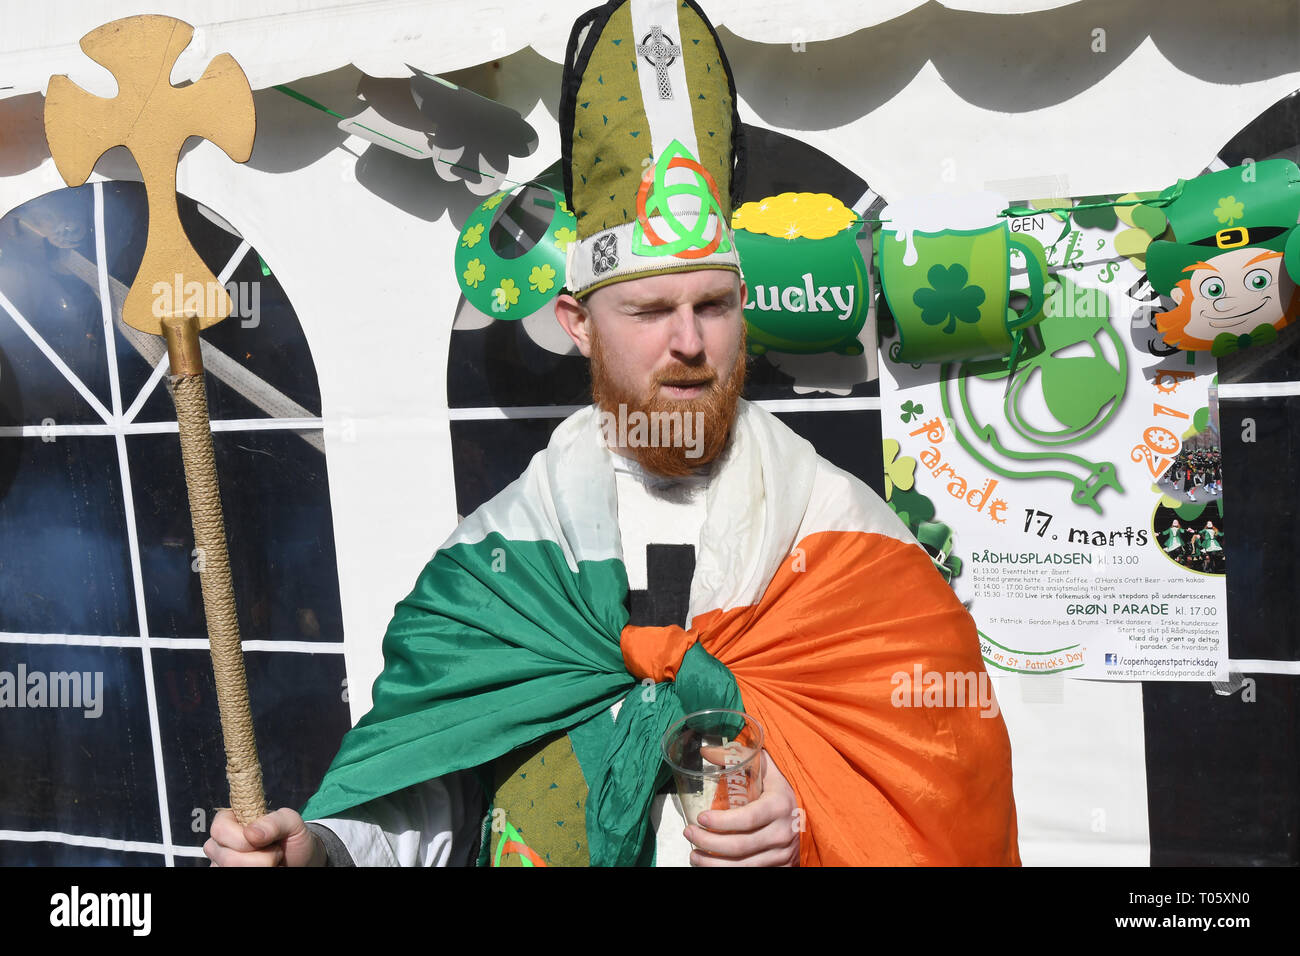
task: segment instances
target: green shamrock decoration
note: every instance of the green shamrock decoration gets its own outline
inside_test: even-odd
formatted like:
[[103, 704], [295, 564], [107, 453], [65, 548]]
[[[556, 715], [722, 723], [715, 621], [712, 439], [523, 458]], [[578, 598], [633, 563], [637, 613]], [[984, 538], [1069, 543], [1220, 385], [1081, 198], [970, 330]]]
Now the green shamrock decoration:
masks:
[[496, 300], [495, 307], [503, 311], [507, 310], [519, 301], [520, 290], [512, 279], [504, 277], [498, 287], [493, 290]]
[[557, 274], [555, 269], [548, 264], [532, 267], [528, 280], [530, 288], [539, 293], [546, 293], [555, 285], [554, 280]]
[[913, 534], [921, 522], [932, 519], [936, 513], [932, 500], [914, 486], [906, 490], [895, 487], [891, 488], [887, 503]]
[[933, 563], [947, 583], [951, 584], [953, 578], [960, 575], [963, 567], [962, 560], [951, 553], [954, 545], [954, 535], [952, 529], [943, 522], [925, 521], [919, 524], [914, 533], [919, 543], [930, 556]]
[[913, 488], [915, 479], [916, 459], [910, 456], [900, 456], [901, 445], [893, 438], [883, 440], [885, 495], [887, 501], [891, 498], [895, 489], [906, 491]]
[[[553, 233], [556, 242], [556, 246], [562, 251], [567, 251], [569, 244], [576, 240], [577, 236], [576, 230], [566, 227], [562, 227]], [[567, 212], [567, 209], [562, 202], [560, 207]]]
[[486, 268], [479, 258], [475, 258], [470, 260], [467, 264], [467, 268], [462, 274], [466, 284], [473, 288], [477, 288], [478, 284], [486, 277]]
[[910, 422], [914, 418], [924, 414], [924, 405], [909, 400], [902, 404], [900, 417], [904, 423]]
[[972, 324], [979, 322], [979, 307], [985, 299], [985, 291], [977, 286], [967, 286], [968, 272], [963, 265], [955, 263], [948, 267], [936, 264], [926, 274], [931, 287], [919, 289], [913, 294], [913, 303], [922, 310], [921, 320], [930, 326], [948, 322], [941, 331], [948, 335], [955, 331], [957, 320]]
[[[1151, 241], [1164, 233], [1167, 226], [1167, 219], [1164, 213], [1156, 207], [1144, 205], [1116, 206], [1115, 211], [1117, 218], [1129, 228], [1122, 229], [1115, 235], [1113, 242], [1116, 253], [1126, 257], [1141, 271], [1145, 272], [1145, 252]], [[1129, 193], [1119, 197], [1117, 202], [1131, 202], [1135, 200], [1150, 200], [1158, 197], [1159, 193], [1145, 192], [1141, 193]]]
[[1244, 217], [1244, 204], [1236, 200], [1234, 195], [1219, 198], [1219, 204], [1213, 212], [1219, 222], [1230, 227], [1236, 220]]
[[[1075, 224], [1082, 229], [1100, 229], [1108, 231], [1113, 230], [1118, 223], [1118, 219], [1115, 207], [1102, 205], [1096, 208], [1078, 209], [1071, 214]], [[1118, 197], [1111, 195], [1085, 196], [1077, 200], [1076, 206], [1082, 206], [1103, 203], [1114, 203]]]
[[901, 447], [895, 439], [884, 439], [882, 448], [885, 465], [885, 500], [930, 556], [937, 569], [948, 583], [961, 574], [963, 563], [960, 558], [952, 555], [953, 532], [946, 524], [934, 521], [935, 509], [932, 501], [915, 487], [916, 460], [909, 456], [900, 456]]

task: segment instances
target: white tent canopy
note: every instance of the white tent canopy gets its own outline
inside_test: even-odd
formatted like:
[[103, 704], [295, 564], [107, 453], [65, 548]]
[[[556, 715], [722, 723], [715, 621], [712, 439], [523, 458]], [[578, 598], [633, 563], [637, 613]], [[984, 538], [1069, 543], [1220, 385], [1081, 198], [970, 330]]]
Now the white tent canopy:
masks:
[[[1296, 5], [1247, 0], [1231, 9], [1211, 0], [1190, 0], [1174, 20], [1153, 10], [1078, 0], [953, 0], [949, 2], [826, 0], [813, 6], [772, 0], [705, 0], [703, 6], [718, 26], [736, 74], [742, 120], [797, 136], [859, 171], [884, 195], [987, 188], [1018, 194], [1084, 194], [1158, 188], [1199, 171], [1248, 120], [1299, 86]], [[597, 0], [412, 1], [235, 0], [217, 5], [205, 0], [184, 0], [159, 11], [194, 24], [197, 34], [172, 71], [173, 83], [196, 79], [216, 53], [229, 52], [241, 64], [255, 90], [321, 76], [410, 77], [410, 65], [439, 75], [481, 67], [459, 81], [520, 111], [548, 143], [558, 98], [558, 67], [573, 19]], [[65, 73], [90, 92], [112, 96], [115, 81], [78, 48], [78, 39], [102, 23], [143, 12], [136, 0], [65, 0], [39, 6], [4, 0], [0, 41], [0, 98], [43, 92], [52, 74]], [[324, 84], [339, 95], [328, 104], [348, 116], [362, 111], [353, 80]], [[515, 179], [537, 173], [527, 160], [506, 172]]]
[[[426, 64], [441, 72], [493, 60], [530, 46], [551, 61], [561, 61], [572, 23], [579, 14], [597, 4], [594, 0], [547, 0], [546, 4], [519, 0], [440, 0], [433, 2], [390, 0], [362, 3], [345, 0], [234, 0], [216, 6], [206, 0], [186, 0], [165, 4], [166, 9], [145, 9], [135, 0], [34, 4], [5, 0], [0, 37], [0, 88], [0, 96], [43, 90], [52, 72], [84, 73], [78, 38], [103, 23], [144, 12], [168, 14], [196, 26], [196, 41], [179, 61], [172, 81], [196, 80], [213, 52], [228, 51], [242, 64], [255, 90], [352, 63], [371, 76], [405, 76], [407, 62]], [[924, 5], [924, 0], [883, 0], [869, 4], [854, 0], [825, 0], [815, 5], [767, 0], [707, 0], [702, 4], [716, 25], [754, 42], [781, 44], [820, 41], [844, 36], [892, 19]], [[954, 0], [943, 5], [952, 9], [990, 14], [1011, 14], [1053, 9], [1074, 0]]]

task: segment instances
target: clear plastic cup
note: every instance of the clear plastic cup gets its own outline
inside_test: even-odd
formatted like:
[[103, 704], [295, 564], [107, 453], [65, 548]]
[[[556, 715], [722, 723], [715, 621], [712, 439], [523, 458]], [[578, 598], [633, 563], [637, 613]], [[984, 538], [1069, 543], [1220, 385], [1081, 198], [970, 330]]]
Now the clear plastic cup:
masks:
[[674, 775], [680, 809], [689, 826], [697, 824], [699, 815], [706, 810], [725, 810], [745, 806], [762, 794], [762, 757], [764, 731], [760, 724], [748, 715], [734, 710], [710, 709], [689, 714], [671, 726], [662, 739], [661, 750]]

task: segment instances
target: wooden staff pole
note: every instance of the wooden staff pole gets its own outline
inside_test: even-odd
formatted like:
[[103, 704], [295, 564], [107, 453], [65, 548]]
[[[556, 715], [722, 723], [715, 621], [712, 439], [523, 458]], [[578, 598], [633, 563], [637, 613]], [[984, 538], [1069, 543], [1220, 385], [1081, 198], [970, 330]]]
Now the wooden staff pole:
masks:
[[195, 542], [200, 561], [200, 579], [226, 757], [232, 809], [240, 823], [249, 823], [267, 813], [252, 718], [211, 434], [197, 316], [191, 315], [162, 319], [170, 364], [169, 387], [176, 406], [180, 442]]

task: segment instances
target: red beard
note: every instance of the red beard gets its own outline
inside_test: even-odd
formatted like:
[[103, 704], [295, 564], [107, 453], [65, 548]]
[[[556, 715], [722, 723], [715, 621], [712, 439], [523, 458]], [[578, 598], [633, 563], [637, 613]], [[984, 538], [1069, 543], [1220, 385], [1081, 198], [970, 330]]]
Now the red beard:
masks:
[[[625, 421], [637, 413], [642, 420], [657, 420], [651, 417], [669, 415], [679, 422], [688, 414], [699, 427], [693, 443], [677, 442], [640, 443], [631, 440], [622, 448], [649, 472], [667, 477], [684, 477], [716, 459], [726, 448], [738, 401], [743, 390], [746, 374], [746, 358], [744, 326], [736, 361], [725, 382], [709, 364], [690, 366], [677, 362], [659, 371], [647, 395], [639, 395], [623, 388], [609, 376], [600, 338], [593, 322], [590, 336], [592, 389], [593, 399], [600, 409], [618, 420], [621, 405]], [[699, 382], [703, 377], [709, 380], [704, 393], [697, 398], [680, 400], [665, 397], [658, 386]]]

